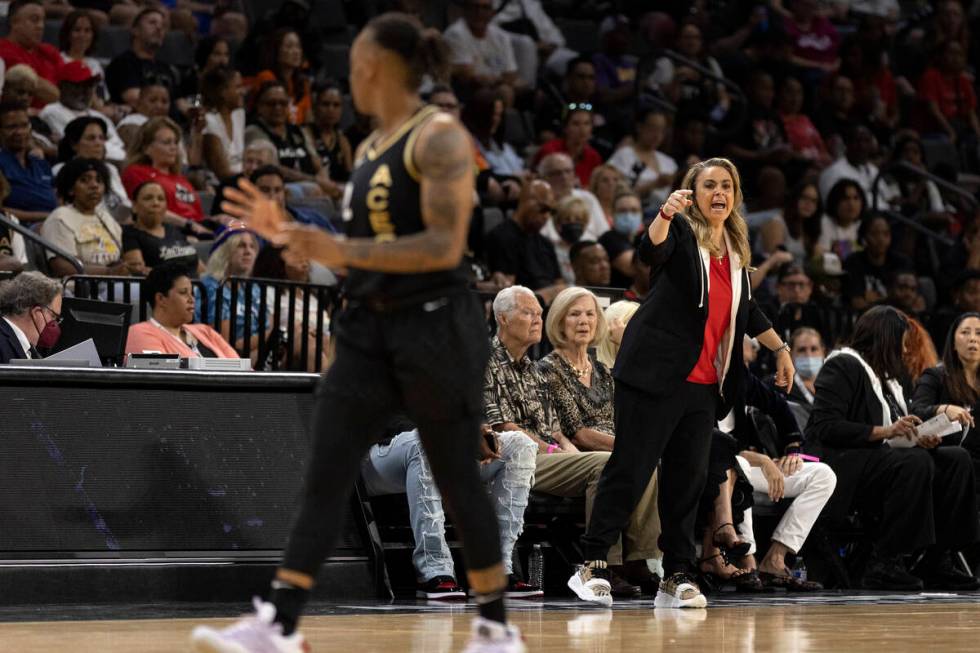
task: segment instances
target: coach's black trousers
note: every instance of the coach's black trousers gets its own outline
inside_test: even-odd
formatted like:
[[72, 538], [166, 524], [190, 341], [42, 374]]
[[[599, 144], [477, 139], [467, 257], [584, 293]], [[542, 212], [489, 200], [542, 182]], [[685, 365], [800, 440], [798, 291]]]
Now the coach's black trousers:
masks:
[[663, 564], [666, 574], [697, 569], [694, 533], [695, 519], [706, 476], [713, 427], [716, 422], [716, 406], [719, 399], [717, 385], [704, 385], [685, 382], [670, 396], [654, 397], [618, 381], [615, 388], [615, 440], [613, 452], [601, 476], [588, 530], [582, 539], [586, 560], [605, 560], [609, 549], [622, 532], [658, 464], [662, 461], [659, 478], [658, 501], [661, 529], [659, 547], [664, 555]]
[[482, 386], [489, 345], [479, 305], [469, 294], [457, 294], [439, 298], [414, 307], [380, 313], [359, 305], [347, 308], [335, 319], [336, 358], [318, 387], [313, 427], [313, 449], [306, 475], [302, 503], [284, 554], [283, 567], [313, 576], [336, 543], [353, 486], [359, 473], [360, 463], [370, 446], [380, 439], [392, 415], [405, 414], [417, 425], [429, 464], [446, 507], [462, 539], [468, 569], [480, 570], [502, 562], [496, 518], [478, 473], [478, 441], [482, 412]]

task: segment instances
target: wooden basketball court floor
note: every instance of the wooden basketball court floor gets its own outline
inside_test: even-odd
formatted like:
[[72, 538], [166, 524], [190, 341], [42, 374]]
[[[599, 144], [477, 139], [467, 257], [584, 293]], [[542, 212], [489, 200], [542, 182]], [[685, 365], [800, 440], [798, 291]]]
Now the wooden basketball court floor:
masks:
[[[613, 610], [593, 609], [568, 599], [510, 603], [512, 619], [522, 628], [530, 652], [609, 653], [672, 650], [735, 652], [771, 651], [784, 652], [835, 651], [893, 653], [897, 651], [976, 651], [980, 645], [980, 593], [873, 594], [851, 592], [805, 596], [781, 595], [716, 597], [707, 611], [653, 610], [652, 601], [619, 602]], [[0, 651], [15, 653], [167, 653], [188, 651], [187, 637], [194, 624], [223, 625], [248, 606], [178, 604], [166, 606], [55, 606], [25, 610], [0, 608]], [[389, 603], [317, 604], [303, 621], [303, 630], [315, 652], [392, 653], [452, 653], [460, 651], [467, 637], [473, 606], [414, 602]]]

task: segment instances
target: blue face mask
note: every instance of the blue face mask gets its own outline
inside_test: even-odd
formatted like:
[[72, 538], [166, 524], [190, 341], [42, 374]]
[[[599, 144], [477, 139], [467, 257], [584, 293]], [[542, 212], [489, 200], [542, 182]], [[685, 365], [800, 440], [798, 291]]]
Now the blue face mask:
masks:
[[613, 228], [618, 232], [627, 236], [633, 236], [639, 229], [642, 223], [642, 213], [638, 212], [616, 212], [614, 215], [614, 221]]
[[815, 378], [819, 372], [823, 363], [823, 359], [819, 357], [799, 357], [794, 360], [794, 365], [798, 374], [801, 378], [809, 380]]

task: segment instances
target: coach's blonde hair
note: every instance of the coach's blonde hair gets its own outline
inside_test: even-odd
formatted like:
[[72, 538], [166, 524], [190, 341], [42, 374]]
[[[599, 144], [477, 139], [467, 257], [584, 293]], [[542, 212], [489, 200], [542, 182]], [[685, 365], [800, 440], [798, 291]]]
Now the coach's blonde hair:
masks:
[[[694, 164], [685, 175], [681, 183], [680, 188], [694, 191], [700, 174], [706, 169], [712, 167], [721, 167], [730, 173], [733, 183], [734, 199], [731, 213], [725, 221], [724, 228], [729, 237], [731, 244], [739, 258], [741, 268], [751, 265], [751, 252], [748, 236], [748, 227], [742, 212], [743, 197], [739, 173], [735, 165], [726, 158], [716, 157]], [[694, 232], [699, 245], [705, 248], [713, 256], [718, 257], [722, 256], [722, 250], [712, 243], [710, 222], [699, 209], [695, 198], [696, 192], [691, 198], [693, 203], [684, 213]]]

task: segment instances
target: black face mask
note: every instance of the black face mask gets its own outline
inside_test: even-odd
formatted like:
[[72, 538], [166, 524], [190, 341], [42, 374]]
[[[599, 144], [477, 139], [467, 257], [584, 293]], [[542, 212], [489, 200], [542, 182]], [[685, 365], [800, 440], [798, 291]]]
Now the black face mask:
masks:
[[584, 233], [584, 225], [577, 223], [566, 223], [561, 225], [559, 232], [560, 237], [566, 242], [570, 244], [575, 244], [581, 239]]

